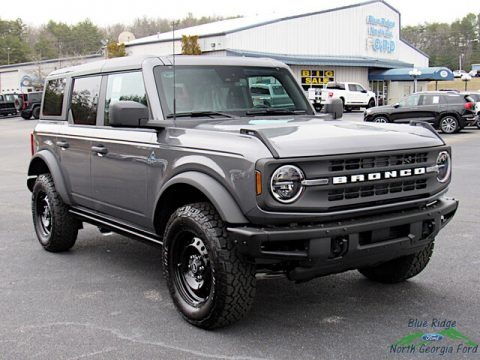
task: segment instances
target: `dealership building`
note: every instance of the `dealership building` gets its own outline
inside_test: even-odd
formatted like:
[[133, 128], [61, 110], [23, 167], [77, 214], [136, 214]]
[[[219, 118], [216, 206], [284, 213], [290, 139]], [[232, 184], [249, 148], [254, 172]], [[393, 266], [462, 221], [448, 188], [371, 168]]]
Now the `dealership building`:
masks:
[[413, 68], [418, 69], [422, 75], [416, 74], [418, 91], [426, 90], [427, 81], [453, 80], [453, 73], [447, 68], [429, 68], [429, 57], [402, 39], [400, 31], [401, 23], [401, 13], [383, 0], [374, 0], [353, 5], [302, 14], [286, 16], [273, 15], [231, 19], [178, 30], [174, 33], [170, 32], [137, 39], [126, 43], [127, 52], [132, 55], [151, 54], [162, 55], [181, 54], [181, 35], [198, 36], [198, 42], [204, 56], [231, 56], [264, 57], [276, 59], [288, 64], [305, 90], [311, 87], [321, 87], [328, 81], [342, 81], [357, 82], [374, 91], [389, 103], [394, 102], [413, 91]]

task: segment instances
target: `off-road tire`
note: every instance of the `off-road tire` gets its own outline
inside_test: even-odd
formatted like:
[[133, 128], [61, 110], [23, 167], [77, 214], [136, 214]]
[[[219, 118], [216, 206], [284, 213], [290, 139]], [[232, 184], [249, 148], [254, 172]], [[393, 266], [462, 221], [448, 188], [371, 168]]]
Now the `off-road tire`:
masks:
[[34, 185], [32, 193], [32, 212], [34, 227], [38, 240], [45, 250], [52, 252], [60, 252], [69, 250], [75, 243], [77, 237], [80, 224], [68, 211], [68, 207], [63, 201], [57, 192], [52, 178], [50, 174], [43, 174], [38, 176]]
[[32, 114], [33, 118], [38, 120], [40, 116], [40, 107], [38, 106], [33, 109]]
[[362, 274], [369, 279], [375, 281], [382, 283], [399, 283], [415, 276], [424, 270], [430, 259], [433, 252], [434, 242], [432, 241], [422, 250], [414, 254], [401, 257], [376, 266], [362, 268], [357, 270]]
[[[239, 320], [247, 314], [254, 300], [256, 283], [255, 276], [255, 265], [247, 261], [240, 255], [232, 242], [228, 239], [225, 225], [215, 209], [210, 203], [203, 202], [186, 205], [176, 210], [169, 219], [164, 235], [163, 253], [162, 255], [164, 274], [173, 302], [187, 322], [202, 328], [211, 329], [226, 326]], [[191, 298], [191, 289], [185, 283], [185, 279], [191, 271], [192, 252], [187, 251], [195, 246], [197, 240], [206, 255], [203, 259], [206, 270], [202, 275], [206, 285], [209, 278], [210, 285], [202, 299], [196, 303]], [[200, 263], [194, 266], [199, 268]], [[189, 241], [190, 236], [193, 242]]]

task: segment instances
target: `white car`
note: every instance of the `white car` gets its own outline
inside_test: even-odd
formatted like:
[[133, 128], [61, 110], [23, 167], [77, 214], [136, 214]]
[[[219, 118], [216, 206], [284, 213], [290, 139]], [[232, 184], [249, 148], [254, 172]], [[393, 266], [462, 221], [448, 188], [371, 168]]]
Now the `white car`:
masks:
[[468, 73], [464, 70], [454, 70], [453, 72], [454, 78], [460, 78], [465, 74], [466, 74]]

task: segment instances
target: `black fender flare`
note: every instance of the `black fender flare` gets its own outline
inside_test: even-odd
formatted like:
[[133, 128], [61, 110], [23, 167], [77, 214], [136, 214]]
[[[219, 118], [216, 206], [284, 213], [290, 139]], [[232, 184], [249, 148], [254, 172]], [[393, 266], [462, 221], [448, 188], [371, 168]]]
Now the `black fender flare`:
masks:
[[30, 162], [28, 170], [27, 186], [30, 191], [32, 191], [37, 176], [44, 173], [49, 172], [53, 179], [57, 193], [58, 193], [66, 204], [71, 205], [71, 199], [67, 190], [66, 183], [56, 156], [51, 152], [47, 150], [42, 150], [36, 153], [35, 153]]
[[228, 223], [235, 224], [241, 224], [250, 223], [244, 215], [237, 203], [225, 187], [215, 179], [208, 175], [197, 171], [188, 171], [179, 174], [167, 181], [162, 188], [160, 195], [157, 200], [157, 204], [161, 199], [166, 190], [173, 185], [178, 184], [187, 184], [197, 189], [203, 193], [213, 205], [223, 220]]

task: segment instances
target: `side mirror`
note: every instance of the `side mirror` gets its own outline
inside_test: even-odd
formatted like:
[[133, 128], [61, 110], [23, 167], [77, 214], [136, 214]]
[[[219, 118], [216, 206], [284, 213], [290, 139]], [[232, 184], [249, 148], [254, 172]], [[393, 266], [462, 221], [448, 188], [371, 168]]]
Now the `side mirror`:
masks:
[[363, 89], [365, 90], [361, 90], [361, 93], [367, 93], [367, 90]]
[[144, 105], [137, 102], [131, 101], [119, 101], [115, 103], [110, 105], [109, 110], [109, 125], [117, 127], [139, 127], [147, 123], [149, 119], [149, 112], [148, 108]]
[[342, 100], [338, 99], [333, 99], [330, 103], [325, 105], [325, 112], [328, 113], [332, 114], [333, 118], [335, 119], [339, 119], [343, 117], [343, 104]]
[[399, 108], [400, 107], [400, 103], [396, 103], [392, 106], [395, 108]]

